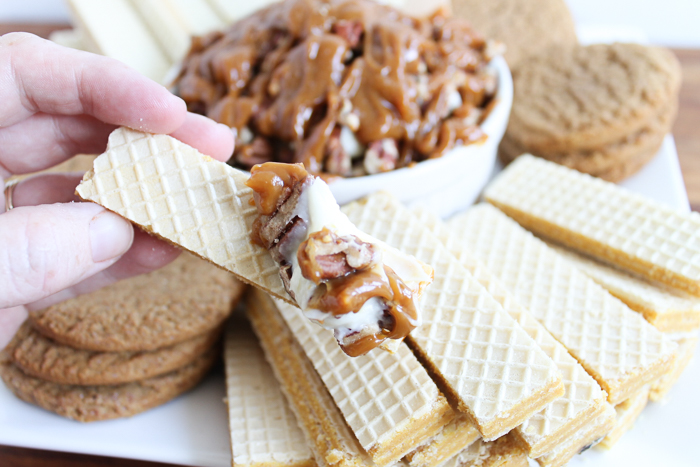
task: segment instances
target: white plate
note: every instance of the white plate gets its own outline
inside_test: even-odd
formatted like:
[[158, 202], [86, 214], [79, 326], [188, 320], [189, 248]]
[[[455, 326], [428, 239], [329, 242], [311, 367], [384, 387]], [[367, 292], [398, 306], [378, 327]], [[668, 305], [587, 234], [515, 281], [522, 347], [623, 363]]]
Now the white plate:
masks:
[[[191, 392], [165, 405], [129, 419], [82, 424], [65, 419], [18, 400], [4, 386], [0, 384], [0, 444], [61, 451], [138, 459], [207, 467], [229, 467], [231, 463], [226, 411], [223, 401], [225, 391], [223, 374], [220, 370], [207, 378], [203, 384]], [[700, 398], [697, 391], [700, 386], [700, 365], [694, 362], [671, 392], [667, 403], [648, 406], [635, 427], [611, 451], [603, 452], [593, 449], [575, 459], [570, 465], [578, 466], [617, 467], [631, 464], [636, 467], [670, 465], [675, 467], [698, 466], [695, 448], [699, 438]], [[628, 188], [685, 211], [690, 210], [672, 137], [667, 137], [659, 154], [638, 174], [622, 183]]]

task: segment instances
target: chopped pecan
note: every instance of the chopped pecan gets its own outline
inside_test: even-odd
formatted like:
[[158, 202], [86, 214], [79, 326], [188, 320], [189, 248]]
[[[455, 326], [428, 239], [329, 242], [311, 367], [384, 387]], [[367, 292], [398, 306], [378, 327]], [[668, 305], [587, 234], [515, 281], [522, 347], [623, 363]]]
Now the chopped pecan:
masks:
[[340, 140], [341, 130], [338, 126], [332, 132], [327, 144], [327, 154], [325, 162], [325, 171], [330, 174], [345, 176], [350, 174], [352, 167], [352, 163], [350, 155], [345, 150]]
[[368, 174], [374, 174], [393, 170], [396, 166], [399, 155], [399, 153], [396, 141], [390, 138], [386, 138], [379, 141], [376, 141], [370, 144], [368, 149], [365, 154], [364, 165], [365, 169]]
[[326, 228], [320, 231], [312, 233], [306, 241], [300, 245], [297, 254], [297, 258], [303, 276], [317, 284], [368, 268], [375, 262], [377, 254], [371, 244], [363, 242], [355, 236], [339, 236]]
[[363, 31], [363, 25], [360, 21], [344, 20], [339, 20], [332, 26], [332, 32], [340, 36], [347, 41], [350, 48], [354, 49], [358, 47]]

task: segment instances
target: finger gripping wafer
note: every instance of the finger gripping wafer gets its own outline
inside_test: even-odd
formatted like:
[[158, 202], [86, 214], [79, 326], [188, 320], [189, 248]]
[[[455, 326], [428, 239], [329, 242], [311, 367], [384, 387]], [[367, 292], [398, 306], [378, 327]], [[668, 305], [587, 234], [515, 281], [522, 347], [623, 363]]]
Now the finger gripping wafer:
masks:
[[231, 272], [243, 281], [259, 287], [281, 299], [291, 301], [280, 280], [277, 266], [265, 249], [250, 242], [251, 226], [257, 214], [251, 202], [253, 192], [244, 185], [249, 175], [203, 155], [193, 148], [167, 135], [154, 135], [120, 127], [110, 135], [106, 152], [95, 159], [93, 169], [87, 172], [76, 193], [83, 199], [95, 202], [135, 223], [148, 232], [179, 246]]

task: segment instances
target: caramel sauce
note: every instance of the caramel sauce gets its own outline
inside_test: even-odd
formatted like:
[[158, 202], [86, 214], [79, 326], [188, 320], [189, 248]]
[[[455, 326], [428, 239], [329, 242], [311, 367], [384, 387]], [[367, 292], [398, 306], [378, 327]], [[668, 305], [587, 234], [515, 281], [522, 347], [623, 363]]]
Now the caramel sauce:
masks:
[[[485, 42], [464, 20], [448, 18], [441, 11], [426, 19], [411, 18], [390, 7], [365, 0], [287, 0], [270, 6], [232, 25], [226, 30], [195, 39], [173, 88], [187, 103], [189, 110], [202, 113], [237, 130], [247, 127], [255, 137], [262, 136], [293, 153], [292, 161], [304, 164], [311, 173], [327, 172], [332, 131], [343, 123], [340, 110], [349, 102], [360, 126], [352, 129], [359, 142], [365, 145], [387, 138], [394, 139], [401, 153], [397, 168], [441, 155], [456, 145], [474, 143], [475, 124], [462, 131], [458, 127], [465, 119], [447, 109], [447, 92], [458, 91], [465, 105], [482, 108], [489, 103], [481, 73], [486, 65]], [[249, 142], [238, 140], [233, 161], [248, 169], [246, 161], [256, 160], [250, 153]], [[272, 151], [264, 156], [279, 161], [290, 161], [285, 151]]]
[[349, 344], [343, 345], [343, 350], [350, 356], [363, 355], [380, 344], [387, 339], [403, 339], [416, 327], [411, 323], [418, 319], [418, 313], [413, 299], [413, 293], [391, 268], [384, 266], [385, 277], [372, 270], [359, 271], [340, 278], [331, 280], [321, 284], [309, 302], [309, 307], [337, 316], [347, 313], [359, 311], [366, 301], [372, 298], [378, 298], [383, 299], [390, 322], [383, 324], [387, 327], [375, 335], [364, 336]]
[[306, 178], [309, 175], [302, 164], [288, 164], [267, 162], [263, 164], [255, 165], [251, 170], [251, 177], [246, 181], [246, 185], [252, 189], [254, 193], [254, 202], [258, 210], [259, 214], [268, 216], [273, 214], [282, 202], [284, 202], [295, 185]]

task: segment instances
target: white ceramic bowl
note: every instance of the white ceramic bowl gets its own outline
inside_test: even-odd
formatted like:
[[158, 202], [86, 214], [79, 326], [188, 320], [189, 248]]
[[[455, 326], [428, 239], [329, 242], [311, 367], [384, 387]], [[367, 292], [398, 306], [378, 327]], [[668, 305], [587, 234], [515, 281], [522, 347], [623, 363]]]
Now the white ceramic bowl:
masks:
[[484, 142], [456, 148], [440, 158], [421, 162], [414, 166], [380, 174], [335, 180], [329, 185], [337, 201], [341, 205], [378, 191], [386, 191], [391, 193], [408, 206], [424, 205], [437, 215], [444, 218], [471, 205], [476, 199], [493, 172], [498, 147], [506, 128], [511, 108], [513, 95], [513, 86], [510, 71], [503, 57], [495, 57], [488, 66], [497, 71], [498, 85], [496, 95], [496, 104], [481, 126], [488, 137]]

